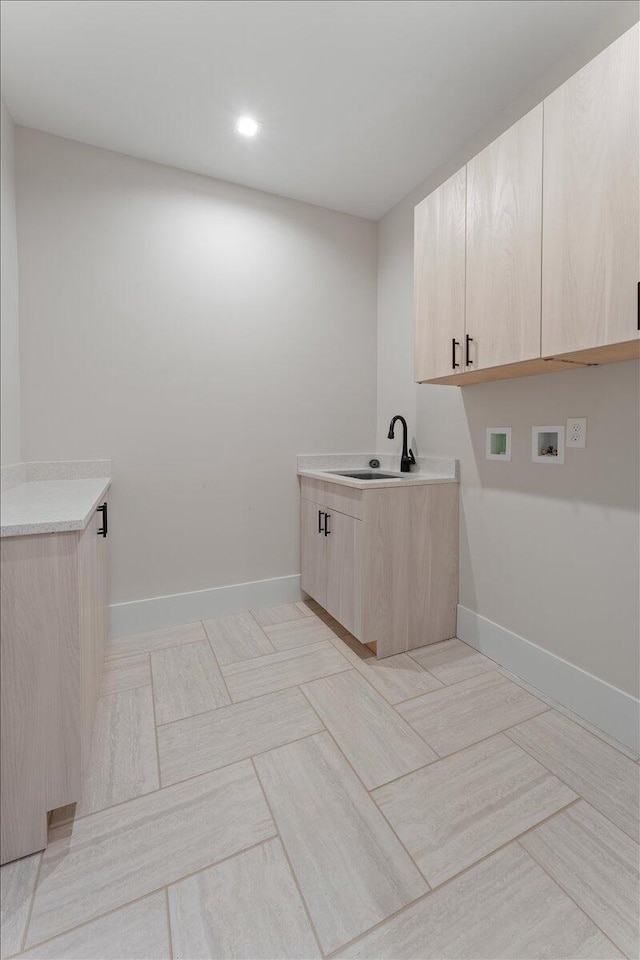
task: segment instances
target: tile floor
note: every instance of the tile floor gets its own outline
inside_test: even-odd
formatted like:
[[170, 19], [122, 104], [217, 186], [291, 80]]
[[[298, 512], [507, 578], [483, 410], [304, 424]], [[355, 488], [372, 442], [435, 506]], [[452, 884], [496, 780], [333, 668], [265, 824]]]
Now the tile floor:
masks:
[[634, 755], [456, 639], [379, 661], [312, 602], [285, 605], [115, 640], [109, 643], [84, 799], [77, 809], [58, 810], [50, 823], [50, 842], [45, 852], [2, 867], [2, 957], [131, 959], [138, 958], [468, 958], [638, 958], [638, 805], [640, 770]]

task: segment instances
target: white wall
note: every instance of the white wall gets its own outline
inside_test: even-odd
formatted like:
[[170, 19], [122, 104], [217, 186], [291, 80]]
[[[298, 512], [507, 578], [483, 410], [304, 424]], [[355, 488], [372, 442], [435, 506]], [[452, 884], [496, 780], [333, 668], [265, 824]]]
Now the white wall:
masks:
[[112, 457], [112, 603], [299, 573], [297, 453], [367, 450], [374, 442], [376, 323], [376, 229], [374, 223], [17, 127], [17, 151], [23, 390], [24, 457], [29, 460]]
[[[459, 457], [461, 465], [460, 603], [472, 610], [628, 692], [638, 693], [638, 592], [640, 541], [638, 526], [640, 364], [631, 362], [463, 388], [413, 385], [413, 206], [638, 19], [637, 3], [623, 7], [532, 88], [382, 219], [378, 230], [378, 385], [377, 430], [379, 450], [392, 445], [385, 439], [390, 416], [401, 411], [409, 418], [416, 453]], [[588, 417], [588, 444], [586, 450], [568, 450], [564, 468], [530, 463], [530, 427], [535, 424], [562, 423], [570, 416]], [[484, 461], [484, 433], [486, 426], [513, 426], [513, 461], [509, 464]]]
[[5, 465], [21, 462], [20, 394], [19, 335], [18, 316], [18, 267], [16, 225], [14, 152], [14, 124], [2, 99], [1, 104], [1, 180], [0, 208], [1, 212], [1, 273], [0, 336], [1, 387], [0, 464]]

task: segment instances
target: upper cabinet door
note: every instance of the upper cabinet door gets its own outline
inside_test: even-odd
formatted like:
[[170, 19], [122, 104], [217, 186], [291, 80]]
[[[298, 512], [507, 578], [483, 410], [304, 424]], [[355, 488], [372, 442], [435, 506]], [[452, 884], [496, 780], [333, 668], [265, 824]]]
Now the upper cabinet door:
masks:
[[637, 284], [640, 279], [639, 164], [639, 29], [637, 24], [544, 101], [544, 192], [543, 211], [542, 356], [554, 355], [631, 340], [638, 336]]
[[415, 309], [414, 369], [416, 381], [423, 381], [447, 376], [463, 371], [463, 345], [465, 325], [465, 249], [466, 169], [462, 168], [415, 208], [415, 251], [414, 272]]
[[476, 370], [540, 357], [540, 332], [542, 200], [542, 145], [543, 111], [541, 103], [467, 164], [466, 335], [471, 339], [465, 346], [465, 360], [469, 360], [468, 370]]

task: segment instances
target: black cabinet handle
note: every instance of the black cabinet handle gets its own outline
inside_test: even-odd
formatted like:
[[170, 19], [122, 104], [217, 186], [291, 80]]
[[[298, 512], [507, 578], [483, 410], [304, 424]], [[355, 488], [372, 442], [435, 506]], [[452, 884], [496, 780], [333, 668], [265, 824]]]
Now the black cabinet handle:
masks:
[[323, 511], [319, 510], [318, 511], [318, 533], [322, 534], [324, 531], [322, 523], [322, 517], [325, 515]]
[[452, 337], [452, 367], [454, 370], [460, 366], [460, 364], [456, 362], [456, 347], [459, 346], [459, 341]]
[[466, 355], [465, 360], [467, 366], [473, 364], [473, 362], [470, 358], [470, 344], [474, 340], [468, 335], [466, 335], [466, 347], [465, 351]]
[[97, 531], [97, 535], [100, 535], [106, 538], [108, 531], [108, 518], [107, 502], [106, 502], [96, 508], [96, 509], [102, 513], [102, 525]]
[[328, 521], [331, 515], [327, 513], [325, 513], [325, 520], [324, 533], [325, 537], [329, 535], [330, 531], [328, 527]]

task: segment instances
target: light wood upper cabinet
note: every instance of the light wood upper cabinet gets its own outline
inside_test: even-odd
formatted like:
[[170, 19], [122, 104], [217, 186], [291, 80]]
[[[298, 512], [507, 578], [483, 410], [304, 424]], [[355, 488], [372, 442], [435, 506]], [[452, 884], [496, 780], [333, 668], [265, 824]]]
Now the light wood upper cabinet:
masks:
[[415, 304], [415, 380], [422, 381], [446, 376], [463, 369], [463, 343], [465, 327], [465, 242], [466, 168], [462, 168], [416, 207], [415, 213], [414, 278]]
[[415, 380], [463, 385], [640, 357], [639, 305], [640, 257], [640, 28], [638, 23], [477, 156], [415, 208]]
[[637, 285], [640, 279], [639, 162], [639, 28], [637, 24], [544, 101], [544, 176], [542, 308], [542, 354], [555, 355], [632, 340], [638, 336]]
[[541, 243], [542, 221], [542, 161], [543, 107], [539, 105], [470, 161], [467, 167], [466, 337], [465, 356], [473, 370], [526, 361], [540, 356]]

